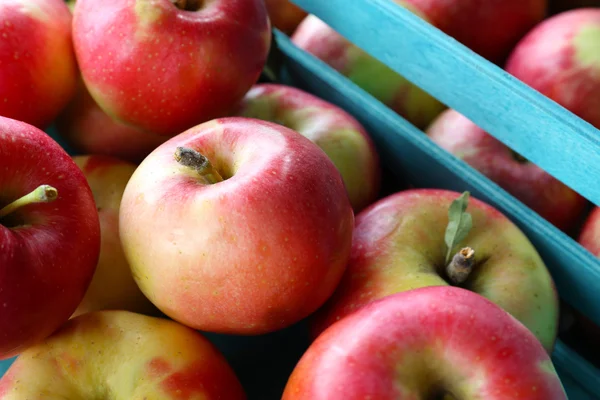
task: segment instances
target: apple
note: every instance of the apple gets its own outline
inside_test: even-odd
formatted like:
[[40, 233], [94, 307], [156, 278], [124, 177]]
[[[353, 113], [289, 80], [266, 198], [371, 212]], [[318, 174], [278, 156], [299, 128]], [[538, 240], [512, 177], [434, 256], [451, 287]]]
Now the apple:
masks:
[[150, 315], [159, 314], [154, 306], [143, 294], [139, 289], [132, 276], [129, 265], [124, 256], [119, 234], [119, 209], [123, 193], [128, 182], [136, 169], [136, 165], [112, 157], [96, 155], [83, 155], [72, 158], [82, 171], [92, 191], [99, 215], [101, 234], [101, 250], [94, 276], [83, 299], [75, 312], [74, 316], [89, 312], [110, 309], [124, 310]]
[[68, 319], [80, 303], [94, 274], [100, 251], [100, 226], [93, 195], [83, 174], [67, 153], [44, 132], [33, 126], [20, 121], [0, 117], [0, 172], [0, 228], [0, 328], [0, 359], [10, 358], [49, 335]]
[[586, 199], [536, 165], [528, 161], [479, 127], [465, 116], [455, 110], [450, 109], [443, 112], [426, 130], [428, 136], [441, 147], [467, 163], [506, 190], [544, 218], [563, 231], [571, 231], [579, 223], [587, 208], [588, 203]]
[[291, 35], [303, 19], [306, 17], [307, 13], [302, 9], [294, 4], [289, 0], [265, 0], [265, 2], [272, 26], [287, 34]]
[[[312, 338], [316, 336], [333, 323], [373, 301], [395, 293], [428, 286], [459, 286], [473, 291], [487, 298], [511, 314], [532, 331], [548, 351], [552, 351], [558, 328], [558, 298], [553, 280], [540, 256], [523, 232], [498, 210], [475, 198], [469, 200], [468, 192], [460, 196], [452, 191], [437, 189], [410, 189], [382, 198], [356, 216], [351, 257], [343, 277], [334, 294], [311, 318]], [[453, 231], [459, 226], [460, 232]]]
[[354, 211], [357, 212], [375, 201], [380, 187], [380, 170], [378, 154], [372, 140], [361, 124], [352, 116], [340, 108], [300, 89], [280, 84], [257, 84], [245, 96], [236, 115], [275, 122], [293, 129], [317, 144], [333, 162], [342, 176]]
[[549, 18], [535, 28], [516, 46], [507, 63], [506, 70], [518, 79], [569, 110], [595, 127], [600, 128], [600, 51], [600, 8], [581, 8], [559, 14]]
[[581, 231], [578, 239], [579, 243], [593, 254], [598, 257], [600, 257], [600, 207], [595, 207], [592, 211], [587, 218], [585, 223]]
[[208, 332], [245, 335], [267, 333], [287, 327], [313, 313], [332, 293], [339, 282], [349, 258], [354, 220], [354, 215], [340, 174], [333, 163], [318, 146], [302, 135], [282, 125], [245, 117], [229, 117], [201, 124], [169, 140], [157, 148], [140, 164], [127, 184], [120, 207], [120, 234], [125, 254], [137, 283], [145, 295], [167, 316], [190, 327]]
[[318, 58], [340, 73], [394, 111], [417, 127], [422, 129], [426, 127], [446, 106], [436, 99], [354, 44], [338, 33], [316, 16], [311, 14], [302, 21], [290, 39], [298, 47]]
[[385, 400], [400, 399], [471, 399], [504, 400], [508, 398], [534, 400], [566, 400], [567, 396], [551, 360], [538, 340], [521, 323], [492, 302], [477, 294], [460, 288], [438, 286], [417, 289], [388, 296], [370, 304], [332, 325], [317, 338], [303, 355], [287, 382], [282, 400], [369, 399]]
[[1, 0], [0, 5], [0, 77], [0, 115], [5, 117], [22, 121], [42, 129], [47, 127], [72, 97], [75, 91], [77, 72], [76, 60], [73, 50], [71, 32], [71, 14], [63, 0]]
[[74, 6], [73, 40], [78, 62], [84, 82], [94, 100], [111, 117], [121, 122], [158, 135], [173, 136], [198, 124], [227, 114], [258, 79], [265, 64], [271, 42], [270, 24], [263, 0], [157, 0], [153, 1], [125, 0], [100, 1], [96, 0], [78, 0]]
[[239, 380], [222, 354], [200, 333], [168, 319], [157, 318], [120, 310], [91, 312], [70, 320], [45, 341], [23, 352], [15, 361], [0, 381], [0, 400], [17, 400], [39, 398], [90, 399], [105, 398], [140, 399], [172, 399], [245, 400], [246, 396]]

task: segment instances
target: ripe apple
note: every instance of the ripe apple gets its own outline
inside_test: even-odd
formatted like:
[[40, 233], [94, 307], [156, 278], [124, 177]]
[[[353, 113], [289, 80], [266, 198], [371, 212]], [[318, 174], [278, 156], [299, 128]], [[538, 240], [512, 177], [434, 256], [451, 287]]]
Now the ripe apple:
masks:
[[139, 399], [171, 399], [246, 400], [246, 395], [236, 375], [221, 353], [201, 334], [171, 320], [151, 317], [121, 310], [92, 312], [70, 320], [45, 341], [23, 352], [15, 361], [0, 381], [0, 400], [17, 400], [39, 398], [87, 399], [106, 398]]
[[22, 121], [42, 129], [46, 128], [75, 93], [77, 73], [76, 61], [72, 46], [71, 27], [71, 14], [63, 0], [1, 0], [0, 8], [0, 115], [6, 117]]
[[289, 35], [291, 35], [303, 19], [306, 17], [307, 13], [302, 9], [294, 4], [289, 0], [265, 0], [265, 2], [271, 23], [274, 27]]
[[449, 109], [439, 116], [426, 131], [429, 137], [437, 144], [476, 169], [520, 200], [526, 205], [563, 231], [571, 231], [579, 222], [587, 208], [587, 200], [540, 168], [514, 152], [508, 147], [487, 133], [459, 112]]
[[123, 253], [119, 233], [119, 211], [121, 199], [127, 183], [136, 169], [136, 165], [112, 157], [95, 155], [74, 156], [74, 161], [84, 174], [93, 194], [100, 220], [101, 238], [101, 246], [100, 255], [94, 276], [83, 299], [75, 312], [74, 316], [93, 311], [111, 309], [125, 310], [145, 314], [159, 314], [152, 304], [142, 293], [133, 279], [129, 266]]
[[211, 1], [189, 0], [114, 0], [110, 1], [78, 0], [74, 6], [73, 39], [78, 62], [85, 84], [98, 105], [112, 118], [146, 131], [167, 136], [173, 136], [198, 124], [228, 113], [259, 78], [270, 48], [271, 34], [268, 16], [263, 0], [215, 0]]
[[91, 190], [83, 174], [67, 153], [43, 131], [23, 122], [0, 117], [0, 172], [0, 221], [0, 329], [0, 359], [8, 359], [49, 335], [68, 319], [80, 303], [93, 276], [100, 252], [100, 230], [99, 219]]
[[470, 399], [503, 400], [508, 398], [534, 400], [566, 400], [567, 396], [551, 360], [537, 339], [518, 321], [496, 305], [479, 295], [460, 288], [439, 286], [417, 289], [392, 295], [370, 304], [334, 324], [313, 342], [300, 360], [289, 379], [281, 400], [370, 399], [384, 400], [401, 399]]
[[433, 97], [357, 46], [335, 31], [312, 13], [303, 20], [291, 38], [295, 45], [323, 61], [331, 67], [345, 76], [358, 86], [389, 107], [417, 127], [422, 129], [426, 127], [446, 106]]
[[586, 220], [578, 239], [580, 244], [587, 249], [593, 254], [598, 257], [600, 257], [600, 207], [596, 207], [590, 214]]
[[[313, 338], [336, 321], [372, 301], [395, 293], [428, 286], [455, 285], [471, 290], [489, 299], [511, 314], [532, 331], [548, 351], [552, 351], [558, 328], [558, 299], [553, 280], [539, 254], [522, 231], [500, 212], [489, 205], [476, 199], [460, 203], [468, 198], [451, 191], [432, 189], [411, 189], [394, 194], [380, 200], [361, 212], [356, 218], [351, 257], [344, 275], [334, 294], [322, 308], [312, 316], [311, 327]], [[466, 224], [470, 221], [471, 230], [449, 246], [447, 235], [453, 224]], [[456, 258], [472, 263], [464, 276], [454, 276], [464, 270], [455, 266]], [[456, 212], [456, 204], [462, 204], [470, 218], [459, 213], [460, 219], [449, 215]]]
[[195, 127], [167, 141], [151, 153], [138, 167], [126, 187], [120, 210], [120, 232], [124, 250], [136, 281], [144, 294], [166, 315], [188, 326], [205, 331], [229, 334], [262, 334], [284, 328], [308, 316], [324, 303], [338, 284], [348, 260], [351, 245], [354, 216], [340, 173], [324, 152], [307, 138], [282, 125], [250, 118], [232, 117], [210, 121]]
[[582, 8], [558, 14], [546, 20], [534, 29], [516, 46], [507, 63], [506, 70], [520, 80], [564, 107], [596, 127], [600, 129], [600, 50], [600, 8]]
[[379, 159], [374, 144], [361, 124], [352, 116], [340, 108], [302, 90], [289, 86], [278, 84], [257, 84], [246, 94], [236, 115], [275, 122], [295, 130], [317, 144], [329, 157], [342, 175], [353, 208], [356, 213], [376, 200], [380, 186], [380, 174]]

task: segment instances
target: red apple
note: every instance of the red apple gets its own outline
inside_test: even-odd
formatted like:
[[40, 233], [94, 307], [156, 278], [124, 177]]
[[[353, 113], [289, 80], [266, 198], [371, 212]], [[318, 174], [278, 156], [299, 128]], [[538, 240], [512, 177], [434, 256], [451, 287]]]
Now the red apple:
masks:
[[108, 1], [78, 0], [74, 8], [73, 37], [77, 58], [85, 84], [98, 105], [111, 117], [140, 129], [162, 135], [173, 136], [197, 124], [228, 113], [259, 78], [270, 48], [271, 34], [267, 12], [263, 0], [215, 0], [211, 1], [189, 0], [114, 0]]
[[379, 400], [440, 399], [474, 399], [497, 400], [515, 399], [540, 400], [566, 400], [567, 396], [551, 360], [538, 340], [517, 320], [484, 297], [460, 288], [448, 288], [437, 286], [395, 294], [368, 305], [331, 326], [310, 346], [295, 368], [285, 388], [282, 400], [375, 399]]
[[45, 399], [162, 399], [243, 400], [247, 398], [240, 382], [222, 354], [201, 334], [170, 320], [150, 317], [125, 311], [100, 311], [83, 315], [69, 321], [45, 341], [29, 349], [19, 356], [0, 381], [0, 400]]
[[560, 229], [564, 231], [570, 231], [579, 222], [587, 207], [587, 200], [540, 168], [524, 159], [457, 111], [453, 110], [447, 110], [438, 117], [426, 131], [428, 135], [433, 141], [483, 174], [520, 200], [526, 205]]
[[265, 2], [270, 19], [273, 26], [274, 27], [289, 35], [291, 35], [303, 19], [306, 17], [307, 13], [302, 9], [294, 4], [289, 0], [265, 0]]
[[171, 139], [157, 148], [138, 167], [127, 185], [121, 204], [120, 217], [121, 242], [135, 279], [144, 294], [166, 315], [188, 326], [205, 331], [236, 334], [253, 334], [266, 333], [287, 327], [314, 312], [332, 293], [339, 282], [348, 260], [353, 230], [354, 216], [340, 173], [324, 152], [307, 138], [282, 125], [250, 118], [234, 117], [206, 122]]
[[71, 14], [63, 0], [1, 0], [0, 8], [0, 115], [6, 117], [22, 121], [42, 129], [48, 126], [75, 93], [77, 67], [72, 45], [71, 30]]
[[44, 132], [23, 122], [0, 117], [0, 172], [0, 221], [0, 349], [0, 359], [10, 358], [49, 335], [68, 319], [81, 301], [94, 273], [100, 250], [100, 230], [99, 219], [92, 193], [83, 174], [67, 153]]
[[596, 207], [591, 213], [586, 220], [579, 237], [579, 243], [593, 254], [598, 257], [600, 257], [600, 207]]
[[518, 44], [507, 62], [506, 71], [596, 127], [600, 129], [600, 50], [600, 8], [582, 8], [558, 14], [546, 20], [534, 29]]
[[308, 138], [316, 144], [326, 153], [336, 166], [343, 178], [349, 198], [355, 212], [362, 210], [376, 199], [380, 186], [380, 171], [378, 154], [372, 141], [362, 125], [352, 116], [340, 108], [300, 89], [280, 84], [257, 84], [246, 94], [236, 115], [275, 122], [291, 128]]
[[[558, 299], [553, 280], [539, 254], [522, 231], [500, 212], [484, 202], [472, 198], [465, 206], [470, 217], [462, 215], [461, 220], [450, 219], [450, 212], [456, 213], [456, 201], [468, 198], [451, 191], [432, 189], [411, 189], [381, 199], [360, 213], [356, 218], [351, 257], [344, 275], [334, 294], [320, 310], [312, 316], [311, 327], [314, 337], [336, 321], [373, 301], [395, 293], [422, 287], [456, 285], [473, 291], [487, 298], [511, 314], [532, 331], [548, 351], [552, 351], [558, 328]], [[472, 226], [465, 236], [448, 246], [448, 222], [465, 224], [470, 220]], [[458, 256], [472, 263], [465, 276], [454, 276], [462, 270], [454, 263]]]

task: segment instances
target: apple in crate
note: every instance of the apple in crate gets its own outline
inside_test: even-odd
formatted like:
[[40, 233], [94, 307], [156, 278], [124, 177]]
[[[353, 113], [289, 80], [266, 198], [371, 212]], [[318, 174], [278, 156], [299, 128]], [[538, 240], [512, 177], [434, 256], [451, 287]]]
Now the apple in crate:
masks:
[[511, 74], [533, 88], [556, 102], [596, 127], [600, 128], [600, 8], [581, 8], [556, 15], [546, 20], [530, 32], [516, 47], [506, 65], [506, 70]]
[[80, 303], [93, 276], [100, 252], [100, 224], [91, 190], [83, 174], [67, 153], [43, 131], [23, 122], [0, 117], [0, 207], [0, 359], [9, 358], [49, 335], [68, 319]]
[[72, 319], [46, 340], [28, 349], [17, 358], [0, 381], [0, 400], [21, 400], [38, 398], [67, 399], [92, 399], [111, 398], [134, 399], [166, 399], [243, 400], [247, 398], [235, 373], [222, 354], [200, 333], [170, 320], [142, 315], [120, 310], [91, 312]]
[[438, 117], [426, 131], [429, 137], [440, 146], [476, 169], [520, 200], [537, 213], [563, 231], [570, 232], [579, 223], [587, 208], [587, 200], [540, 168], [528, 161], [479, 127], [465, 116], [455, 110], [447, 110]]
[[595, 207], [586, 220], [578, 239], [580, 244], [596, 256], [600, 258], [600, 207]]
[[293, 129], [308, 138], [320, 147], [334, 163], [342, 176], [354, 211], [358, 212], [376, 200], [379, 191], [381, 178], [378, 154], [371, 138], [359, 122], [352, 116], [340, 108], [300, 89], [280, 84], [257, 84], [246, 94], [236, 115], [275, 122]]
[[234, 334], [258, 334], [271, 332], [292, 325], [312, 313], [330, 297], [339, 282], [348, 261], [351, 245], [354, 216], [341, 176], [333, 163], [318, 146], [302, 135], [282, 125], [250, 118], [232, 117], [207, 122], [174, 137], [157, 148], [138, 167], [127, 185], [121, 202], [120, 217], [121, 240], [135, 279], [144, 294], [166, 315], [190, 327], [210, 332]]
[[74, 46], [83, 79], [93, 98], [108, 115], [122, 122], [159, 135], [173, 136], [197, 124], [227, 114], [258, 79], [264, 66], [271, 45], [271, 31], [264, 0], [214, 0], [210, 1], [190, 0], [78, 0], [74, 8], [73, 31]]
[[0, 8], [0, 115], [6, 117], [22, 121], [42, 129], [48, 126], [75, 93], [77, 68], [72, 46], [71, 27], [71, 14], [63, 0], [1, 0]]
[[265, 2], [271, 23], [274, 27], [289, 35], [293, 33], [302, 20], [306, 17], [307, 13], [289, 0], [265, 0]]
[[361, 212], [356, 218], [351, 257], [345, 273], [334, 294], [320, 310], [311, 317], [311, 328], [313, 337], [335, 322], [371, 302], [395, 293], [428, 286], [460, 286], [484, 296], [511, 314], [532, 331], [548, 351], [552, 351], [558, 328], [558, 299], [553, 280], [539, 254], [521, 230], [496, 209], [477, 199], [471, 199], [468, 192], [462, 193], [437, 189], [411, 189], [385, 197]]
[[157, 310], [139, 289], [132, 276], [130, 269], [123, 252], [119, 234], [119, 209], [123, 193], [130, 178], [136, 169], [135, 165], [112, 157], [95, 155], [74, 156], [74, 161], [84, 174], [93, 193], [100, 221], [101, 233], [101, 248], [99, 260], [91, 283], [83, 299], [75, 312], [74, 316], [93, 311], [109, 309], [125, 310], [145, 314], [158, 314]]
[[482, 296], [460, 288], [439, 286], [417, 289], [392, 295], [374, 302], [331, 326], [313, 342], [297, 364], [286, 385], [282, 400], [379, 399], [474, 399], [497, 400], [513, 399], [542, 400], [566, 400], [567, 396], [551, 360], [539, 342], [527, 328], [509, 314]]

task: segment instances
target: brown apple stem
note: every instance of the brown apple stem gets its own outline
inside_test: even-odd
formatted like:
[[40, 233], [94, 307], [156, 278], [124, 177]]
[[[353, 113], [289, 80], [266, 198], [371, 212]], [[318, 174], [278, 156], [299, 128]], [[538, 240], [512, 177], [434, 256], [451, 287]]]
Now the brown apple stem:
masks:
[[474, 256], [475, 252], [471, 247], [465, 247], [455, 254], [450, 263], [447, 265], [446, 270], [447, 275], [453, 284], [461, 284], [468, 278], [474, 266], [475, 260]]
[[207, 158], [196, 150], [184, 147], [177, 147], [174, 157], [178, 163], [195, 171], [210, 184], [214, 184], [224, 180], [217, 170], [213, 166]]
[[17, 209], [30, 204], [43, 203], [48, 203], [54, 201], [58, 196], [58, 191], [54, 187], [47, 185], [41, 185], [34, 190], [30, 193], [18, 199], [6, 206], [0, 210], [0, 219], [8, 215]]

